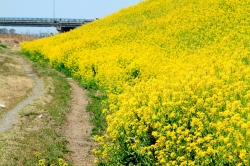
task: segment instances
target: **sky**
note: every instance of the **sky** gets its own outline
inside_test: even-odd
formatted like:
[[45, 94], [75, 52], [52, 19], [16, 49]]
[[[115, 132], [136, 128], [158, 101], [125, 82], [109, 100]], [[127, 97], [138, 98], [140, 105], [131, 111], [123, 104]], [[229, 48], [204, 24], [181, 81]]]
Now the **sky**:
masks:
[[[34, 18], [54, 18], [54, 14], [56, 18], [70, 18], [89, 19], [102, 18], [113, 13], [118, 11], [123, 8], [134, 5], [138, 4], [141, 0], [0, 0], [0, 17], [11, 17]], [[14, 28], [17, 33], [40, 33], [38, 32], [47, 33], [57, 33], [56, 28], [50, 27], [43, 28], [39, 27], [36, 28], [32, 27], [10, 27], [6, 26], [5, 28], [9, 29]], [[4, 28], [4, 27], [0, 27], [0, 28]]]

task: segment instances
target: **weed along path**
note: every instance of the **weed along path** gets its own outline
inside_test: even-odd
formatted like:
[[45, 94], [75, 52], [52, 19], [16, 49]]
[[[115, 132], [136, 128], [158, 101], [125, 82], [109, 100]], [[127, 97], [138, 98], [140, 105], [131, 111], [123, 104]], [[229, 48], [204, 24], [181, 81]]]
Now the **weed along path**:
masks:
[[68, 157], [72, 159], [74, 163], [75, 166], [91, 166], [93, 165], [94, 157], [95, 156], [91, 155], [91, 150], [93, 146], [95, 146], [92, 140], [90, 140], [90, 137], [93, 126], [89, 123], [90, 119], [89, 113], [86, 112], [86, 107], [88, 103], [88, 100], [86, 96], [86, 90], [79, 86], [77, 82], [72, 79], [68, 79], [68, 80], [72, 87], [72, 92], [71, 111], [68, 115], [67, 118], [67, 122], [65, 125], [65, 136], [68, 141], [69, 141], [68, 148], [69, 148], [71, 152], [70, 152]]
[[20, 103], [15, 107], [3, 115], [0, 119], [0, 133], [2, 133], [10, 129], [13, 125], [14, 124], [18, 122], [18, 112], [20, 111], [26, 106], [34, 100], [37, 96], [43, 92], [43, 85], [40, 79], [39, 78], [31, 69], [21, 58], [17, 58], [16, 61], [19, 62], [24, 69], [26, 73], [30, 78], [34, 80], [34, 86], [32, 91], [26, 99]]

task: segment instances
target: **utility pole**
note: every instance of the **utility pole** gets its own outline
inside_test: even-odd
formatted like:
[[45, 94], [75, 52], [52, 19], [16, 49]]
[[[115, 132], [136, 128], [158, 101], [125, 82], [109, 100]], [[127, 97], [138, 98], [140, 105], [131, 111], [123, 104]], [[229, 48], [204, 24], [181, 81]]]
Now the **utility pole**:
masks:
[[53, 12], [54, 22], [55, 20], [55, 0], [53, 2]]

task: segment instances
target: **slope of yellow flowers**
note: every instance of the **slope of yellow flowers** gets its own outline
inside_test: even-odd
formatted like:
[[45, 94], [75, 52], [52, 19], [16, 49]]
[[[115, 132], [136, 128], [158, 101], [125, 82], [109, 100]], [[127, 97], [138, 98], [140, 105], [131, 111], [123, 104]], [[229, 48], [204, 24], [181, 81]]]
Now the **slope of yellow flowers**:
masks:
[[100, 148], [93, 150], [97, 157], [95, 161], [109, 165], [126, 165], [130, 164], [159, 165], [250, 165], [250, 43], [250, 0], [145, 0], [137, 5], [122, 10], [107, 17], [81, 27], [68, 33], [62, 34], [28, 43], [22, 44], [22, 52], [34, 59], [42, 57], [48, 61], [54, 67], [67, 69], [72, 75], [80, 80], [85, 87], [97, 87], [108, 94], [108, 100], [105, 104], [107, 108], [103, 110], [108, 124], [106, 132], [103, 136], [95, 136]]

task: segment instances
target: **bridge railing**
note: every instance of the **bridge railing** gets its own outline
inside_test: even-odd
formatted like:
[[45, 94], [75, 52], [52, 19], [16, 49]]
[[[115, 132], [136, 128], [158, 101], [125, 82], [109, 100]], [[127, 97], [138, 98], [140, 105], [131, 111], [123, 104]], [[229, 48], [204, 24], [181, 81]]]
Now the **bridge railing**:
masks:
[[0, 17], [0, 22], [10, 22], [14, 21], [21, 22], [33, 22], [31, 21], [38, 22], [36, 21], [43, 22], [52, 22], [69, 23], [80, 23], [91, 22], [95, 20], [93, 19], [77, 19], [61, 18], [20, 18], [4, 17]]

